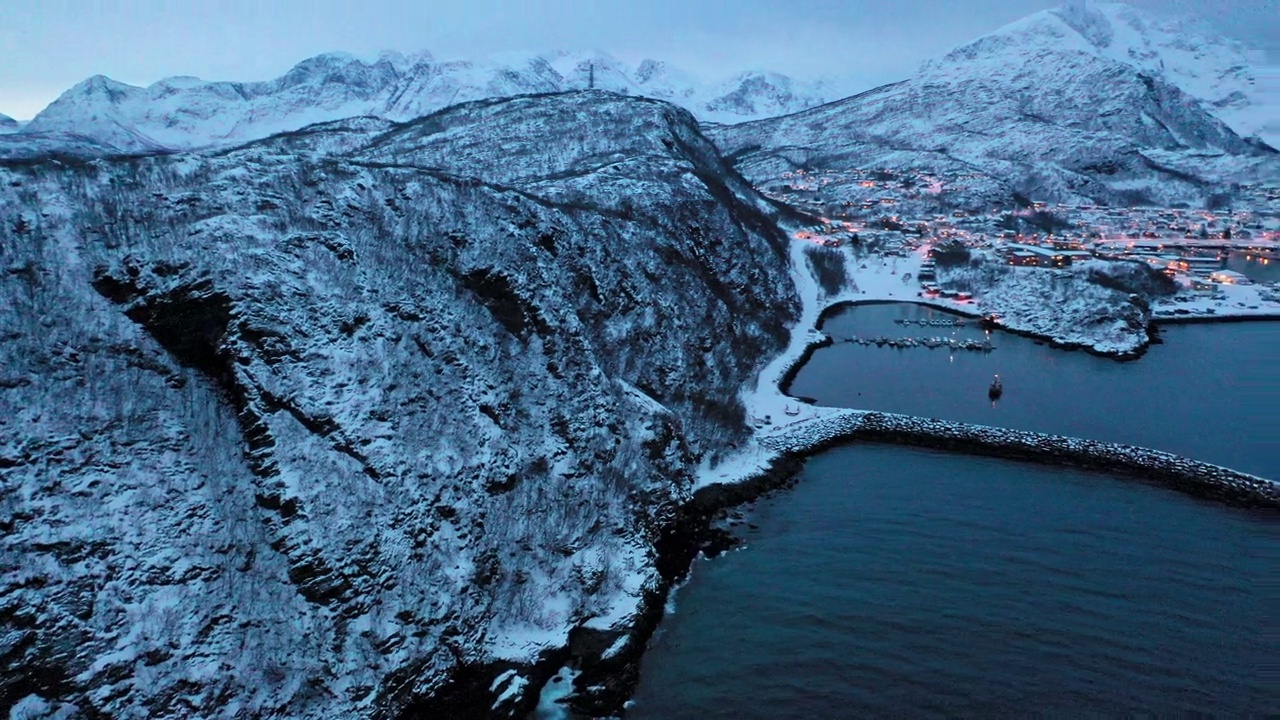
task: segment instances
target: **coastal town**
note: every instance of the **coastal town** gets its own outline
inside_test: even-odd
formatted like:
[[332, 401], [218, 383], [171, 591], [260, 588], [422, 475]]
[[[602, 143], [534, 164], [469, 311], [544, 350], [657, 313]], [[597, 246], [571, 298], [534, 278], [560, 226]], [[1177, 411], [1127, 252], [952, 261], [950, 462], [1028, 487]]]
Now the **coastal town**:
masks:
[[1208, 196], [1207, 207], [1111, 207], [1089, 204], [1050, 203], [1022, 197], [1016, 207], [977, 212], [963, 209], [946, 210], [949, 197], [961, 197], [978, 176], [941, 177], [924, 173], [863, 169], [846, 172], [794, 170], [758, 188], [769, 197], [813, 215], [817, 222], [793, 232], [794, 238], [832, 248], [846, 248], [857, 264], [853, 273], [889, 266], [893, 275], [911, 275], [917, 298], [959, 305], [975, 302], [977, 291], [951, 288], [939, 281], [935, 256], [942, 251], [962, 248], [966, 257], [1013, 266], [1054, 270], [1064, 275], [1072, 266], [1095, 260], [1139, 262], [1163, 273], [1177, 283], [1175, 291], [1157, 299], [1151, 316], [1164, 319], [1254, 315], [1280, 317], [1280, 184], [1239, 185]]

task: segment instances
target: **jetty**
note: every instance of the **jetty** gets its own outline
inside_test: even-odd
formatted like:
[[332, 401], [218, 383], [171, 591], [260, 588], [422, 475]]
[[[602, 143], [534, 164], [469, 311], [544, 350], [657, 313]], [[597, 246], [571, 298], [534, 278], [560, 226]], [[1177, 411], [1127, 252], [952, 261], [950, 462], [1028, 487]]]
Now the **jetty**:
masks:
[[785, 456], [806, 456], [843, 442], [866, 441], [908, 445], [1081, 468], [1125, 475], [1169, 486], [1187, 493], [1241, 506], [1280, 508], [1280, 486], [1273, 481], [1212, 464], [1153, 449], [1129, 445], [889, 413], [839, 409], [807, 420], [779, 426], [759, 436], [762, 445]]
[[995, 347], [988, 338], [983, 340], [934, 337], [908, 337], [892, 338], [883, 336], [879, 337], [864, 337], [855, 336], [843, 339], [844, 342], [866, 346], [888, 347], [900, 349], [918, 348], [958, 350], [988, 352], [994, 351]]

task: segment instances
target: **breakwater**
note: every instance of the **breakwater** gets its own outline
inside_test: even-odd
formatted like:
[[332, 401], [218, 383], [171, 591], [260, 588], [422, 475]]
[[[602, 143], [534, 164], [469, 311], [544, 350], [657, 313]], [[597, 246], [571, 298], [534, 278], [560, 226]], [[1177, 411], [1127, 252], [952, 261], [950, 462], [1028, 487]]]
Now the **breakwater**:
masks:
[[855, 337], [844, 338], [843, 342], [865, 346], [888, 347], [898, 349], [906, 349], [917, 348], [959, 350], [989, 352], [995, 349], [989, 340], [984, 340], [931, 337], [906, 337], [892, 338], [884, 336], [874, 337], [853, 336]]
[[778, 426], [760, 435], [760, 444], [788, 456], [808, 455], [842, 442], [859, 441], [886, 442], [1070, 466], [1116, 473], [1166, 485], [1187, 493], [1241, 506], [1280, 508], [1280, 486], [1271, 480], [1170, 453], [1136, 446], [889, 413], [846, 410]]

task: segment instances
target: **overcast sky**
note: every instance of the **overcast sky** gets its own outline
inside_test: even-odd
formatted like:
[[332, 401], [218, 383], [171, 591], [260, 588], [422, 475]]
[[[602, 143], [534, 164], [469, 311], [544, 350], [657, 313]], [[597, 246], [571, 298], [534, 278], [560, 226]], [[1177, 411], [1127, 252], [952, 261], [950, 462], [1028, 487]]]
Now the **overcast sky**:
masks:
[[[806, 77], [822, 75], [850, 78], [863, 87], [904, 78], [923, 60], [1032, 12], [1059, 5], [1062, 0], [527, 0], [420, 0], [407, 2], [316, 0], [0, 0], [0, 112], [28, 119], [70, 86], [96, 73], [141, 86], [171, 75], [192, 75], [211, 80], [262, 80], [276, 77], [304, 58], [334, 49], [372, 58], [379, 50], [430, 51], [438, 58], [481, 57], [501, 51], [602, 50], [629, 61], [653, 56], [710, 79], [747, 69], [770, 69]], [[1129, 0], [1134, 6], [1199, 15], [1233, 36], [1265, 49], [1272, 61], [1280, 61], [1280, 0]]]

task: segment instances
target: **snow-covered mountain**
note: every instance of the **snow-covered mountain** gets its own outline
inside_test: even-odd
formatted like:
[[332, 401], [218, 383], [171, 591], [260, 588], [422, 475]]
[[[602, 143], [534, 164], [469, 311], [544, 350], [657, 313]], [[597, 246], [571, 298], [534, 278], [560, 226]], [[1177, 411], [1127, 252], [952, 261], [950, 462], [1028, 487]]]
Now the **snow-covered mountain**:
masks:
[[[658, 541], [674, 533], [696, 471], [750, 434], [740, 392], [784, 345], [800, 306], [772, 208], [723, 162], [692, 115], [670, 104], [598, 91], [470, 102], [403, 125], [366, 117], [321, 125], [228, 150], [75, 163], [52, 160], [0, 161], [0, 445], [0, 707], [16, 717], [388, 718], [526, 717], [540, 684], [565, 662], [598, 663], [644, 643], [643, 618], [660, 616], [670, 580], [659, 572]], [[619, 708], [590, 706], [598, 687], [582, 688], [583, 712], [596, 716]]]
[[129, 152], [235, 144], [320, 122], [358, 116], [374, 116], [404, 122], [452, 104], [493, 97], [583, 89], [588, 87], [667, 100], [685, 106], [705, 121], [734, 122], [801, 110], [838, 97], [832, 89], [821, 83], [806, 83], [775, 73], [748, 72], [719, 83], [704, 84], [665, 63], [648, 59], [633, 67], [604, 53], [554, 53], [538, 55], [506, 55], [483, 61], [438, 61], [425, 53], [408, 57], [390, 52], [369, 63], [341, 53], [324, 54], [302, 62], [280, 78], [264, 82], [207, 82], [188, 77], [172, 77], [142, 89], [97, 75], [68, 90], [31, 121], [25, 132], [36, 134], [74, 134]]
[[17, 132], [21, 127], [20, 123], [11, 117], [0, 113], [0, 134]]
[[[712, 130], [714, 139], [756, 183], [769, 183], [792, 169], [907, 168], [932, 172], [952, 182], [938, 194], [939, 201], [974, 207], [1007, 202], [1016, 195], [1033, 198], [1128, 203], [1196, 203], [1236, 182], [1277, 175], [1277, 153], [1258, 139], [1244, 139], [1211, 113], [1230, 107], [1247, 72], [1225, 72], [1215, 44], [1186, 49], [1190, 35], [1144, 19], [1134, 9], [1118, 5], [1074, 5], [1030, 16], [928, 62], [910, 79], [798, 114]], [[832, 200], [857, 200], [863, 193], [856, 182], [835, 182], [823, 192]], [[1192, 82], [1197, 54], [1206, 55], [1196, 88], [1206, 94], [1203, 100], [1183, 90], [1174, 81]]]
[[[1257, 136], [1274, 147], [1280, 147], [1280, 136], [1264, 129], [1268, 121], [1276, 122], [1275, 108], [1276, 94], [1258, 75], [1265, 70], [1252, 66], [1247, 48], [1241, 42], [1225, 37], [1201, 21], [1188, 17], [1151, 14], [1121, 3], [1097, 3], [1076, 0], [1056, 9], [1037, 13], [1005, 27], [966, 47], [973, 52], [985, 52], [995, 45], [1025, 48], [1045, 43], [1058, 43], [1059, 49], [1088, 53], [1130, 65], [1149, 75], [1159, 77], [1202, 102], [1206, 110], [1223, 120], [1241, 137]], [[1061, 23], [1073, 32], [1056, 32]]]
[[1280, 66], [1261, 66], [1255, 68], [1255, 92], [1245, 119], [1237, 120], [1243, 128], [1246, 124], [1257, 128], [1256, 134], [1273, 147], [1280, 149]]

